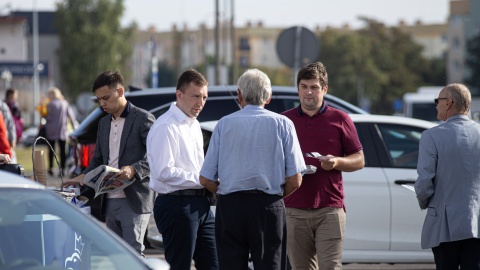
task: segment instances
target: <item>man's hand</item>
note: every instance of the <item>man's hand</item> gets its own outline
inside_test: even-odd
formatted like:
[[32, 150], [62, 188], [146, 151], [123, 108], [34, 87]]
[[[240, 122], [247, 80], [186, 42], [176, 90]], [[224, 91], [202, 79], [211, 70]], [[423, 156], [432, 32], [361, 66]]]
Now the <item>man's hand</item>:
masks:
[[76, 177], [67, 181], [66, 180], [63, 184], [63, 187], [65, 187], [77, 185], [83, 186], [84, 184], [83, 180], [85, 176], [85, 174], [81, 174]]
[[118, 180], [128, 180], [132, 178], [133, 178], [136, 173], [136, 171], [134, 167], [132, 166], [125, 166], [120, 169], [121, 170], [117, 173], [116, 178]]
[[200, 180], [200, 184], [204, 186], [207, 189], [214, 194], [217, 192], [219, 183], [217, 182], [212, 181], [200, 175], [199, 180]]
[[333, 169], [336, 167], [337, 163], [337, 157], [336, 157], [332, 155], [328, 155], [326, 156], [322, 156], [319, 160], [323, 169], [328, 171]]

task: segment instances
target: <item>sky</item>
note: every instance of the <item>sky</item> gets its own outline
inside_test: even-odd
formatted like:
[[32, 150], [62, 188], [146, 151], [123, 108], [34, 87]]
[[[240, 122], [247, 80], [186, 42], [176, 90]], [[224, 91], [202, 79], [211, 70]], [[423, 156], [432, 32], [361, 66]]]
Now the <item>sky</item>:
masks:
[[[322, 28], [327, 26], [340, 27], [347, 24], [353, 28], [360, 28], [363, 24], [357, 17], [362, 16], [377, 20], [389, 26], [396, 25], [402, 20], [409, 25], [414, 24], [418, 19], [424, 24], [446, 23], [449, 11], [449, 0], [218, 0], [220, 17], [230, 21], [232, 11], [230, 3], [234, 2], [234, 21], [236, 26], [244, 26], [248, 22], [255, 24], [262, 20], [264, 27], [284, 27], [301, 26], [313, 29], [318, 26]], [[124, 0], [125, 10], [122, 20], [122, 25], [127, 25], [134, 21], [144, 30], [153, 25], [158, 31], [169, 31], [174, 24], [181, 27], [186, 24], [190, 29], [197, 29], [202, 22], [211, 28], [215, 23], [215, 0]], [[4, 13], [9, 7], [13, 10], [33, 10], [35, 5], [38, 11], [54, 11], [57, 0], [0, 0], [0, 13]]]

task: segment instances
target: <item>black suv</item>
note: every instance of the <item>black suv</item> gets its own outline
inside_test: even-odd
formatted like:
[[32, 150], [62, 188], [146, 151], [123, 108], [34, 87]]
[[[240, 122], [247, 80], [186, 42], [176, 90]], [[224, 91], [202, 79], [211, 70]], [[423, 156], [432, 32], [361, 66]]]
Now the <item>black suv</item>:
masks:
[[[107, 114], [99, 107], [92, 111], [70, 135], [70, 141], [73, 145], [75, 162], [74, 168], [70, 169], [70, 176], [74, 177], [83, 171], [87, 166], [93, 156], [95, 149], [95, 144], [99, 120]], [[202, 111], [197, 119], [201, 122], [214, 120], [218, 120], [222, 117], [240, 109], [236, 94], [237, 86], [232, 85], [228, 86], [208, 86], [208, 99]], [[170, 105], [176, 98], [176, 91], [175, 87], [164, 87], [166, 88], [146, 89], [130, 92], [126, 92], [125, 97], [134, 105], [149, 111], [157, 118], [168, 110]], [[272, 98], [270, 103], [266, 105], [266, 109], [279, 113], [299, 105], [298, 94], [296, 87], [276, 86], [272, 86]], [[330, 106], [340, 109], [348, 113], [359, 114], [365, 114], [366, 112], [355, 106], [347, 102], [333, 96], [326, 94], [325, 99]]]

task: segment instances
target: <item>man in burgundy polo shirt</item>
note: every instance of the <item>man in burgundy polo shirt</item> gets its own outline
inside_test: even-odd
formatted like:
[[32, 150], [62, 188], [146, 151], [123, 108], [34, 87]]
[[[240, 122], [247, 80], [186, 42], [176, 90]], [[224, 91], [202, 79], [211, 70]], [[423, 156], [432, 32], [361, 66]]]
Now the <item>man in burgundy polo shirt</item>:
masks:
[[305, 66], [298, 72], [297, 85], [299, 94], [300, 106], [282, 113], [294, 122], [302, 153], [317, 152], [324, 156], [320, 158], [305, 157], [305, 163], [317, 167], [316, 172], [303, 175], [303, 184], [293, 193], [284, 199], [286, 208], [287, 220], [287, 247], [289, 259], [293, 269], [342, 269], [341, 260], [346, 217], [344, 203], [342, 171], [350, 172], [362, 169], [364, 165], [363, 149], [351, 118], [344, 112], [329, 106], [323, 99], [328, 89], [328, 76], [325, 68], [322, 63], [318, 62]]

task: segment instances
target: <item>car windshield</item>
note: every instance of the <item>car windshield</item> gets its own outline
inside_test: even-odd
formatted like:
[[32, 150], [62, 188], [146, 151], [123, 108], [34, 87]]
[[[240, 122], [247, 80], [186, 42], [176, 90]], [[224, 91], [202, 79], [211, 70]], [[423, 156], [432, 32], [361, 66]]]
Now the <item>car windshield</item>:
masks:
[[88, 215], [80, 212], [74, 206], [59, 195], [51, 191], [45, 190], [2, 188], [0, 192], [0, 269], [130, 269], [145, 269], [145, 266], [140, 259], [115, 237], [113, 237]]

